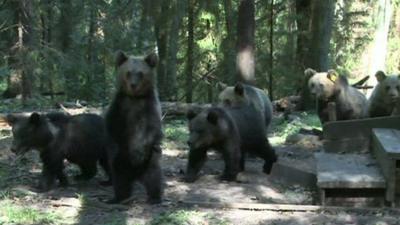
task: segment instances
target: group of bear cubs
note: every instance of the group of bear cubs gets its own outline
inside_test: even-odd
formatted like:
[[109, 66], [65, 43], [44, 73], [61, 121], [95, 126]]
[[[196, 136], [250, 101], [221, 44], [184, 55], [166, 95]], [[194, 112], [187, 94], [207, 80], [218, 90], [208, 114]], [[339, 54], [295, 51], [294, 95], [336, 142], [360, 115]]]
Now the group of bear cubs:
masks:
[[378, 82], [368, 100], [358, 89], [350, 85], [346, 77], [338, 74], [335, 70], [330, 70], [327, 72], [317, 72], [311, 69], [307, 69], [305, 72], [306, 77], [309, 78], [308, 85], [310, 92], [316, 96], [317, 100], [317, 112], [322, 124], [329, 121], [329, 110], [328, 104], [332, 102], [335, 103], [335, 107], [337, 120], [342, 120], [359, 119], [363, 118], [400, 115], [400, 75], [387, 75], [382, 71], [376, 72], [375, 76]]
[[[118, 75], [116, 93], [104, 117], [93, 114], [70, 115], [62, 113], [32, 114], [28, 116], [9, 114], [5, 119], [12, 127], [13, 138], [11, 150], [18, 155], [34, 148], [39, 151], [43, 166], [38, 188], [42, 191], [48, 191], [56, 185], [57, 181], [60, 186], [68, 186], [68, 180], [63, 170], [65, 159], [79, 166], [81, 173], [74, 178], [78, 180], [86, 180], [96, 176], [98, 162], [109, 178], [100, 184], [113, 185], [115, 195], [107, 203], [120, 203], [130, 197], [133, 182], [140, 181], [146, 189], [148, 203], [161, 203], [163, 193], [163, 177], [160, 164], [162, 132], [161, 127], [161, 109], [156, 87], [154, 71], [158, 60], [157, 55], [153, 53], [143, 57], [129, 56], [122, 52], [117, 52], [116, 65]], [[267, 139], [267, 130], [272, 118], [272, 104], [263, 90], [238, 82], [235, 86], [225, 87], [219, 96], [220, 104], [206, 108], [192, 108], [187, 113], [190, 134], [188, 144], [190, 148], [185, 176], [185, 181], [194, 183], [206, 159], [208, 150], [213, 149], [221, 153], [226, 165], [220, 179], [230, 181], [236, 180], [237, 174], [245, 169], [245, 155], [250, 153], [264, 159], [263, 173], [269, 174], [278, 157]], [[304, 72], [309, 78], [308, 82], [311, 93], [315, 94], [319, 102], [318, 113], [322, 123], [327, 121], [327, 102], [335, 102], [339, 120], [358, 118], [368, 116], [383, 116], [397, 113], [395, 102], [399, 96], [400, 79], [396, 76], [387, 76], [381, 71], [376, 74], [379, 82], [369, 101], [357, 90], [348, 84], [347, 79], [331, 70], [326, 73], [318, 73], [310, 68]]]

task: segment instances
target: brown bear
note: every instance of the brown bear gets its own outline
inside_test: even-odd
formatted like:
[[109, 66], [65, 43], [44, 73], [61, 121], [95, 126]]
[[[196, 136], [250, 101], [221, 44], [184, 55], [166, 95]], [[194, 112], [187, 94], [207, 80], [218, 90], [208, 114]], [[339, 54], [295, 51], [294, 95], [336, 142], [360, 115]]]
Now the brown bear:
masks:
[[327, 72], [317, 72], [314, 70], [309, 68], [304, 71], [306, 77], [310, 77], [308, 82], [308, 86], [311, 93], [315, 95], [317, 99], [317, 113], [322, 124], [329, 121], [328, 103], [332, 102], [336, 104], [336, 116], [338, 121], [339, 120], [360, 119], [365, 117], [365, 110], [367, 103], [366, 97], [357, 89], [349, 85], [347, 78], [343, 75], [339, 75], [335, 70], [330, 70]]
[[[247, 152], [264, 159], [263, 173], [270, 174], [273, 164], [277, 161], [277, 157], [275, 151], [270, 144], [266, 136], [266, 128], [264, 124], [259, 121], [263, 121], [263, 115], [252, 105], [246, 107], [214, 107], [210, 109], [206, 109], [197, 115], [192, 112], [188, 114], [190, 135], [189, 142], [190, 149], [186, 180], [189, 181], [194, 181], [205, 160], [207, 150], [213, 148], [222, 153], [225, 163], [225, 170], [222, 178], [228, 180], [234, 180], [237, 173], [237, 166], [241, 172], [245, 169], [245, 156]], [[237, 159], [238, 155], [240, 158], [239, 164], [237, 164]], [[240, 147], [240, 155], [237, 151], [237, 147]]]
[[240, 138], [238, 130], [233, 120], [222, 108], [216, 107], [211, 107], [213, 108], [206, 109], [199, 113], [194, 110], [189, 110], [187, 117], [189, 121], [189, 125], [190, 137], [188, 141], [188, 144], [190, 148], [185, 180], [188, 182], [192, 182], [197, 179], [197, 175], [204, 163], [207, 157], [207, 151], [212, 148], [222, 154], [225, 164], [225, 168], [221, 179], [231, 181], [236, 179], [236, 176], [239, 171], [239, 166], [241, 154], [240, 147]]
[[270, 100], [263, 90], [260, 89], [253, 86], [247, 85], [239, 82], [234, 86], [228, 86], [223, 89], [219, 95], [219, 100], [224, 107], [240, 107], [253, 105], [263, 116], [264, 123], [268, 129], [272, 118], [272, 105]]
[[383, 71], [377, 71], [375, 75], [376, 79], [377, 79], [378, 83], [374, 89], [368, 101], [368, 109], [367, 109], [369, 117], [375, 117], [395, 115], [399, 115], [400, 111], [399, 109], [400, 97], [400, 75], [391, 75], [387, 76]]
[[118, 52], [116, 59], [116, 64], [118, 76], [118, 82], [115, 96], [106, 114], [106, 123], [108, 131], [115, 145], [117, 151], [112, 163], [113, 174], [114, 198], [108, 201], [108, 203], [118, 203], [130, 197], [132, 185], [133, 181], [140, 181], [145, 187], [147, 194], [149, 203], [159, 203], [162, 199], [162, 173], [160, 165], [162, 132], [161, 127], [161, 108], [155, 83], [155, 75], [154, 71], [158, 60], [157, 55], [153, 53], [143, 57], [128, 56], [122, 52]]
[[[29, 116], [20, 116], [11, 114], [7, 115], [6, 120], [12, 127], [13, 138], [11, 150], [17, 154], [22, 154], [29, 150], [34, 149], [38, 150], [43, 164], [42, 174], [39, 185], [40, 191], [47, 191], [55, 185], [56, 180], [59, 180], [60, 185], [64, 186], [68, 184], [67, 178], [63, 171], [64, 167], [64, 159], [79, 166], [82, 174], [76, 176], [77, 179], [89, 179], [95, 176], [97, 171], [97, 161], [101, 165], [105, 172], [110, 176], [110, 169], [109, 156], [111, 149], [108, 140], [108, 136], [105, 127], [103, 118], [94, 114], [82, 114], [71, 116], [60, 113], [50, 113], [42, 115], [34, 113]], [[103, 183], [110, 183], [110, 180]]]

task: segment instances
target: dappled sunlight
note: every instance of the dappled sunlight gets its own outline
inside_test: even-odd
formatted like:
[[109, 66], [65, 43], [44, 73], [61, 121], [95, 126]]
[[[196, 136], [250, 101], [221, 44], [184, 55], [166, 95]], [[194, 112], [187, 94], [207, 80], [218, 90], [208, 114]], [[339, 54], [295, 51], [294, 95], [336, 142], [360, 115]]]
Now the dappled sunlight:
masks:
[[255, 78], [254, 75], [255, 70], [254, 69], [255, 62], [254, 61], [254, 53], [252, 47], [249, 46], [241, 50], [238, 53], [236, 58], [238, 70], [240, 71], [240, 73], [246, 81], [254, 81]]

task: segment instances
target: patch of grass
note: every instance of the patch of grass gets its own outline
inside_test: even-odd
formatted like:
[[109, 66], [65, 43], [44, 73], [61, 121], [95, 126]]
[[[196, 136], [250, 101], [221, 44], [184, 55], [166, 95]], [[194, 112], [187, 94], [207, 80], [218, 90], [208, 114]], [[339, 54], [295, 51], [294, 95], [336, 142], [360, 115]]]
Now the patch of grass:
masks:
[[172, 120], [166, 121], [166, 122], [163, 127], [163, 131], [166, 139], [174, 141], [185, 142], [187, 141], [189, 136], [189, 132], [187, 127], [187, 123], [186, 120], [180, 119], [182, 120]]
[[161, 214], [150, 222], [150, 225], [175, 225], [188, 224], [195, 225], [206, 224], [225, 225], [229, 224], [228, 221], [224, 220], [213, 215], [201, 212], [196, 211], [178, 210], [179, 211], [174, 211], [166, 212]]
[[0, 203], [0, 224], [53, 224], [60, 220], [60, 216], [54, 213], [46, 212], [42, 212], [36, 209], [30, 207], [26, 207], [15, 205], [11, 201], [7, 200], [2, 200]]
[[313, 113], [306, 112], [302, 112], [298, 115], [298, 119], [294, 119], [293, 121], [289, 122], [285, 120], [278, 121], [274, 124], [272, 125], [273, 129], [272, 130], [273, 136], [270, 140], [272, 144], [280, 144], [284, 143], [287, 137], [296, 133], [298, 133], [301, 128], [312, 129], [317, 129], [321, 130], [322, 129], [320, 121], [317, 115]]

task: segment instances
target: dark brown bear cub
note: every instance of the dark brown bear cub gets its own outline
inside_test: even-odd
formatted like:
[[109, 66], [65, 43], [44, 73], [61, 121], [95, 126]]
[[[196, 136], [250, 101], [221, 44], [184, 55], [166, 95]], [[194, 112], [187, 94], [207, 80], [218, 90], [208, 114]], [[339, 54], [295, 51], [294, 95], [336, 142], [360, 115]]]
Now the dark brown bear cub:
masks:
[[141, 181], [146, 189], [149, 203], [159, 203], [162, 199], [162, 173], [159, 161], [161, 154], [161, 150], [160, 146], [162, 137], [161, 122], [161, 109], [155, 84], [154, 70], [158, 60], [156, 54], [151, 54], [145, 57], [138, 57], [128, 56], [119, 51], [116, 58], [116, 63], [118, 75], [118, 84], [115, 96], [106, 115], [106, 122], [109, 133], [116, 147], [117, 151], [112, 163], [113, 174], [114, 198], [108, 201], [110, 203], [118, 203], [130, 197], [132, 185], [133, 181]]
[[240, 139], [238, 130], [232, 118], [222, 109], [217, 107], [212, 108], [203, 110], [203, 111], [197, 114], [193, 110], [189, 111], [187, 115], [189, 122], [190, 137], [188, 143], [190, 149], [189, 154], [189, 158], [185, 180], [188, 182], [192, 182], [197, 179], [197, 175], [204, 163], [207, 157], [207, 151], [210, 149], [214, 149], [222, 154], [225, 164], [225, 168], [221, 179], [231, 181], [236, 179], [237, 174], [239, 171], [239, 167], [241, 154], [240, 147]]
[[31, 149], [36, 149], [40, 152], [40, 156], [43, 163], [42, 175], [40, 180], [39, 187], [40, 191], [46, 191], [52, 188], [57, 180], [64, 186], [68, 184], [67, 178], [63, 171], [64, 166], [63, 161], [65, 159], [72, 163], [77, 164], [80, 168], [81, 174], [76, 176], [77, 179], [89, 179], [97, 174], [97, 160], [109, 176], [108, 145], [108, 138], [103, 119], [100, 116], [92, 114], [83, 114], [71, 116], [60, 113], [51, 113], [44, 115], [34, 113], [30, 116], [24, 116], [8, 115], [6, 119], [8, 123], [12, 126], [13, 140], [11, 150], [17, 154], [23, 153]]

